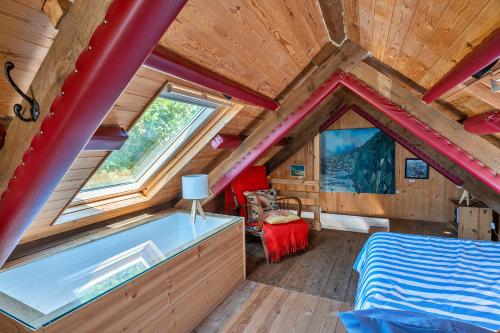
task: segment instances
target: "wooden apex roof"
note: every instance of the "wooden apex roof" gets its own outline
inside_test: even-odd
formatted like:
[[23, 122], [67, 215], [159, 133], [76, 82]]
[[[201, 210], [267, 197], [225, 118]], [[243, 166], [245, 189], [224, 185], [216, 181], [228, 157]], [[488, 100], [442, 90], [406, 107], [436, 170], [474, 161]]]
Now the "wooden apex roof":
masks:
[[[492, 0], [470, 1], [412, 1], [408, 4], [396, 1], [327, 0], [257, 1], [190, 0], [160, 41], [160, 45], [212, 71], [272, 98], [286, 100], [286, 92], [317, 68], [318, 58], [324, 60], [338, 45], [348, 39], [359, 45], [371, 53], [371, 59], [366, 61], [380, 72], [404, 83], [410, 92], [418, 97], [431, 86], [496, 28], [500, 26], [500, 2]], [[187, 163], [177, 173], [152, 200], [133, 204], [123, 211], [105, 212], [92, 219], [84, 218], [75, 222], [55, 227], [51, 225], [108, 154], [104, 152], [82, 152], [42, 210], [25, 236], [24, 241], [40, 238], [132, 211], [163, 203], [176, 203], [180, 194], [180, 174], [210, 172], [231, 156], [232, 151], [214, 151], [207, 144]], [[0, 13], [0, 61], [12, 60], [16, 66], [13, 75], [23, 90], [27, 90], [58, 32], [43, 11], [45, 0], [4, 0]], [[104, 124], [116, 124], [128, 129], [167, 81], [205, 89], [144, 67], [137, 73], [105, 119]], [[453, 121], [500, 108], [500, 98], [488, 88], [486, 79], [466, 81], [432, 105]], [[250, 105], [245, 105], [222, 130], [224, 134], [250, 135], [266, 123], [280, 116]], [[1, 76], [0, 81], [0, 119], [6, 126], [13, 115], [12, 106], [20, 99]], [[281, 150], [275, 147], [263, 160], [269, 159]], [[498, 147], [498, 136], [487, 138]]]

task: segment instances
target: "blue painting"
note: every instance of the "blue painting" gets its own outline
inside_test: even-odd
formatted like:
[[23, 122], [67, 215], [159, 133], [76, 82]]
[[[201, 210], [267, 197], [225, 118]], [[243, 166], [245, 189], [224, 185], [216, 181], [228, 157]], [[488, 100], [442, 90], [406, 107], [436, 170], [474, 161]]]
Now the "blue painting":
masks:
[[360, 129], [330, 130], [322, 132], [320, 137], [321, 151], [320, 186], [320, 190], [324, 192], [346, 192], [388, 194], [395, 194], [395, 142], [377, 128], [362, 128]]
[[428, 179], [429, 177], [429, 167], [427, 163], [419, 159], [413, 158], [407, 158], [405, 161], [405, 178], [412, 179]]
[[305, 165], [291, 165], [290, 168], [290, 176], [295, 177], [301, 177], [301, 178], [305, 177]]

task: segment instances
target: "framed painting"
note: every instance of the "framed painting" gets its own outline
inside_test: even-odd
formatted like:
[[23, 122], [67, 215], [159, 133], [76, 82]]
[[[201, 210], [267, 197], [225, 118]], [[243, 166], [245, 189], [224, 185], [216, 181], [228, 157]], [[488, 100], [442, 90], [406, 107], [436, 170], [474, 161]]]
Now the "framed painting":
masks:
[[420, 159], [416, 158], [406, 158], [405, 161], [405, 178], [410, 179], [428, 179], [429, 177], [429, 167], [427, 163]]
[[383, 194], [395, 194], [395, 141], [376, 128], [359, 128], [355, 129], [327, 130], [321, 133], [320, 140], [320, 191], [325, 192], [349, 192]]
[[291, 165], [290, 168], [290, 175], [291, 177], [295, 177], [304, 178], [305, 176], [305, 165]]

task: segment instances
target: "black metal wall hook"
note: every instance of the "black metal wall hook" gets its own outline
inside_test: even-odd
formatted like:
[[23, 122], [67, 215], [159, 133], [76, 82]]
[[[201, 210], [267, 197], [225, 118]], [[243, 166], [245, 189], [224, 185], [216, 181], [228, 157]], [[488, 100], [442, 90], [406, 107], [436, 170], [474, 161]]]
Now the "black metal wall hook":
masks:
[[21, 113], [23, 107], [19, 104], [14, 104], [13, 110], [16, 116], [23, 121], [28, 122], [35, 121], [38, 119], [40, 112], [39, 104], [35, 99], [28, 96], [22, 92], [13, 80], [10, 74], [11, 70], [15, 68], [14, 63], [7, 61], [4, 66], [4, 70], [5, 74], [7, 80], [10, 84], [23, 99], [27, 101], [30, 105], [30, 113], [31, 117], [29, 118], [24, 117]]

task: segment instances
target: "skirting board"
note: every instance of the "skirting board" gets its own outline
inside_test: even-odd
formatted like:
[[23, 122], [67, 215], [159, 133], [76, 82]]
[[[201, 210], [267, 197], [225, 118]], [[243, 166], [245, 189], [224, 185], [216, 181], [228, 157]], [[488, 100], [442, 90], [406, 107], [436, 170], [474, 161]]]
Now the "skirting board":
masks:
[[368, 233], [370, 227], [387, 228], [388, 231], [389, 225], [389, 219], [383, 218], [378, 218], [358, 216], [345, 215], [328, 213], [321, 213], [321, 224], [322, 228], [348, 231]]
[[[365, 217], [361, 216], [345, 215], [329, 213], [325, 213], [321, 212], [320, 219], [321, 227], [326, 229], [330, 229], [347, 231], [368, 233], [370, 227], [383, 228], [389, 229], [389, 219], [383, 218]], [[303, 211], [300, 217], [312, 219], [314, 218], [314, 212]], [[291, 211], [296, 214], [296, 211]]]

